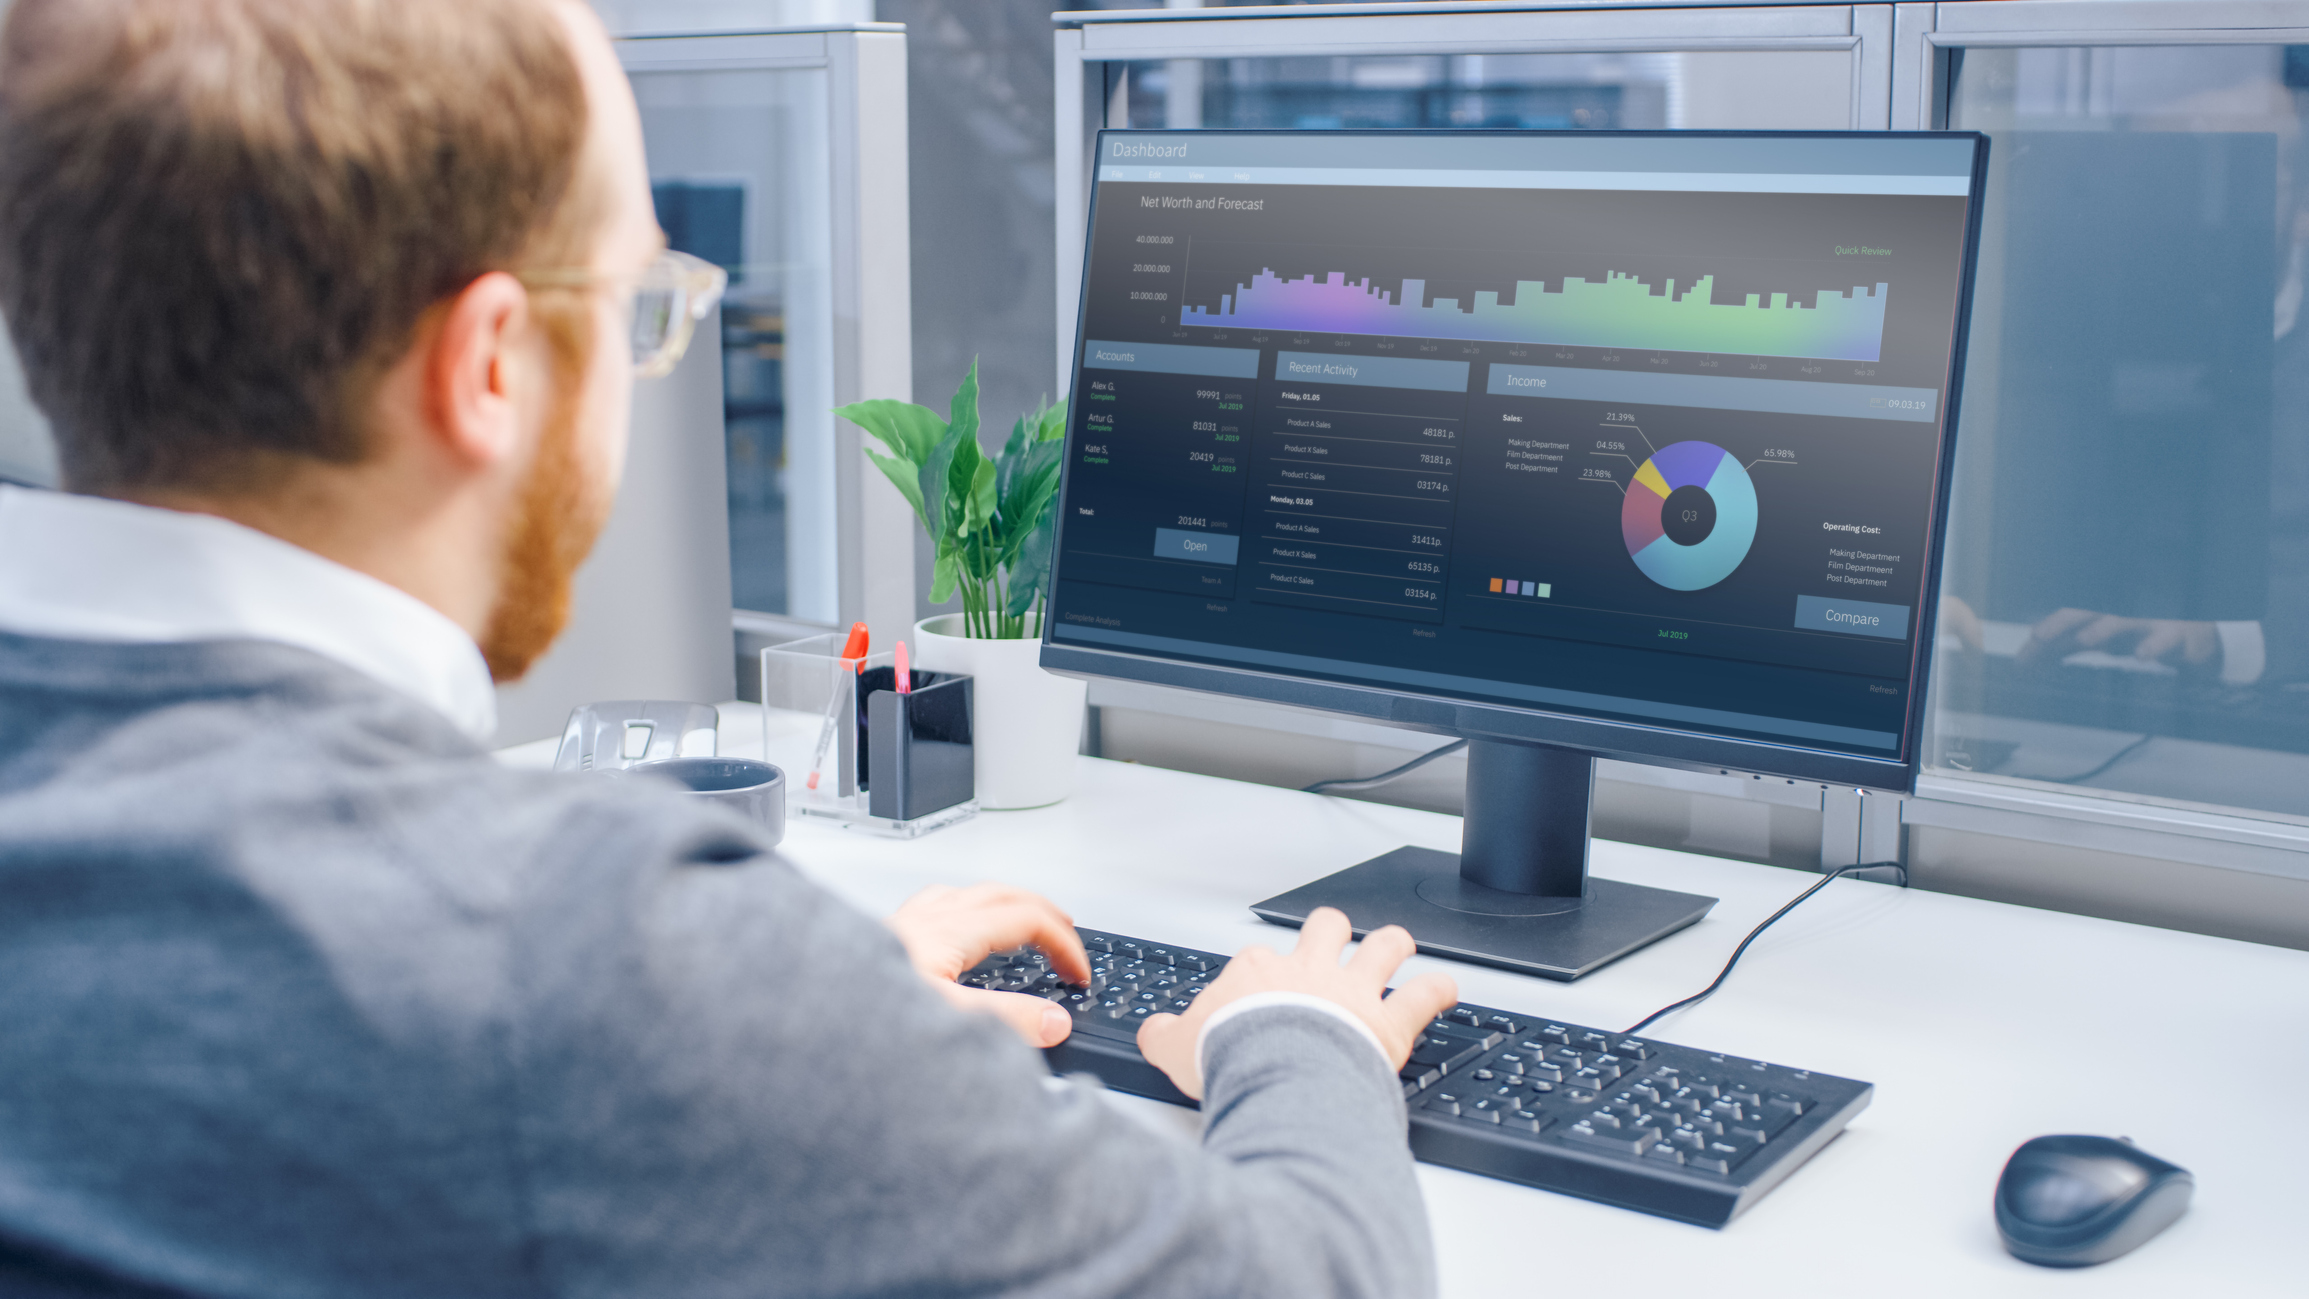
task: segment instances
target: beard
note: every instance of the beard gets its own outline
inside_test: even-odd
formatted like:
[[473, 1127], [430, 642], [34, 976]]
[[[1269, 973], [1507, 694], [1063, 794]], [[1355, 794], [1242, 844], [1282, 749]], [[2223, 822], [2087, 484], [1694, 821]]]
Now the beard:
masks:
[[579, 448], [583, 382], [590, 348], [582, 330], [572, 321], [550, 320], [546, 323], [554, 354], [557, 388], [545, 417], [531, 471], [519, 497], [502, 556], [498, 598], [478, 645], [495, 683], [517, 682], [547, 650], [568, 623], [574, 576], [607, 522], [612, 502], [611, 494], [589, 474]]

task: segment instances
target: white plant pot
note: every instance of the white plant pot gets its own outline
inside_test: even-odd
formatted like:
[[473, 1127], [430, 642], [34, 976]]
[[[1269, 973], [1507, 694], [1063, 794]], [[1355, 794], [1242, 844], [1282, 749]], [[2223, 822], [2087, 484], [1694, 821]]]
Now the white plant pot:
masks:
[[927, 618], [914, 627], [915, 668], [972, 675], [976, 799], [984, 809], [1019, 809], [1043, 806], [1064, 800], [1075, 788], [1081, 734], [1086, 709], [1087, 682], [1055, 676], [1039, 668], [1039, 628], [1029, 616], [1026, 639], [979, 639], [961, 635], [965, 619], [958, 613]]

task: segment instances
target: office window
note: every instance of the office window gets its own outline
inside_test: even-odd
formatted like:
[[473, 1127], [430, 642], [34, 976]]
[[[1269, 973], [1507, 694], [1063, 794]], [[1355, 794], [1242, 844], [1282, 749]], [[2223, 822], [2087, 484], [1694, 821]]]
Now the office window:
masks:
[[2101, 794], [2309, 817], [2309, 313], [2303, 312], [2309, 241], [2304, 113], [2309, 50], [2269, 46], [1966, 49], [1953, 55], [1947, 126], [1988, 132], [1994, 139], [1959, 447], [1928, 763], [1939, 770], [2089, 789]]
[[1531, 129], [1842, 128], [1850, 124], [1851, 56], [1842, 50], [1285, 57], [1152, 61], [1123, 64], [1129, 122], [1109, 121], [1111, 126], [1329, 129], [1491, 127]]
[[719, 319], [733, 604], [739, 610], [830, 623], [837, 618], [832, 342], [822, 328], [787, 330], [787, 322], [829, 319], [830, 236], [825, 198], [830, 183], [824, 70], [793, 70], [636, 71], [632, 78], [641, 109], [658, 219], [673, 246], [726, 267], [731, 281]]

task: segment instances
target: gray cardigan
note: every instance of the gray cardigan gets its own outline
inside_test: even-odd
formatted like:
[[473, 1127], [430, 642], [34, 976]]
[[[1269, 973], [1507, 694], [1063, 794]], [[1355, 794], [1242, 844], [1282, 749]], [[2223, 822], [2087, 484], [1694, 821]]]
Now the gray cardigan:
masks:
[[1431, 1293], [1433, 1262], [1396, 1087], [1350, 1030], [1318, 1012], [1280, 1008], [1244, 1017], [1213, 1034], [1202, 1145], [1165, 1138], [1046, 1071], [1040, 1056], [991, 1021], [954, 1012], [912, 973], [892, 935], [767, 853], [744, 823], [666, 791], [505, 770], [431, 711], [317, 655], [271, 644], [103, 645], [0, 635], [0, 1294], [190, 1293], [206, 1296], [1363, 1295], [1399, 1299]]

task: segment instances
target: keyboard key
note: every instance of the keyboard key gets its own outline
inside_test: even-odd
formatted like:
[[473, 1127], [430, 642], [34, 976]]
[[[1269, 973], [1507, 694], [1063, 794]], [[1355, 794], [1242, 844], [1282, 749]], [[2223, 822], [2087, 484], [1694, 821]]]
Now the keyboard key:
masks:
[[1495, 1057], [1490, 1067], [1501, 1074], [1522, 1075], [1529, 1058], [1517, 1052], [1508, 1052]]
[[1668, 1132], [1665, 1137], [1668, 1143], [1689, 1153], [1704, 1151], [1708, 1145], [1707, 1137], [1698, 1131], [1687, 1127], [1679, 1127]]
[[1470, 1076], [1473, 1081], [1481, 1083], [1489, 1083], [1494, 1081], [1500, 1076], [1490, 1068], [1476, 1069]]
[[1568, 1087], [1560, 1093], [1569, 1104], [1576, 1106], [1589, 1105], [1599, 1099], [1599, 1092], [1581, 1087]]
[[1086, 949], [1098, 953], [1112, 953], [1114, 949], [1114, 943], [1112, 939], [1103, 935], [1083, 935], [1083, 942]]
[[1663, 1143], [1650, 1147], [1643, 1155], [1649, 1161], [1675, 1166], [1684, 1165], [1686, 1156], [1684, 1152], [1672, 1145]]
[[1739, 1105], [1748, 1111], [1759, 1110], [1762, 1104], [1762, 1096], [1755, 1091], [1735, 1086], [1725, 1091], [1722, 1097]]
[[1462, 1006], [1447, 1012], [1446, 1019], [1471, 1028], [1480, 1028], [1483, 1024], [1483, 1017], [1473, 1009]]
[[1651, 1130], [1641, 1129], [1631, 1132], [1599, 1129], [1585, 1121], [1563, 1129], [1560, 1135], [1564, 1141], [1581, 1147], [1627, 1156], [1641, 1156], [1657, 1144], [1658, 1138]]
[[1809, 1110], [1808, 1104], [1796, 1096], [1783, 1092], [1777, 1092], [1766, 1097], [1763, 1106], [1763, 1112], [1766, 1117], [1784, 1116], [1789, 1119], [1799, 1117]]
[[1633, 1039], [1623, 1039], [1613, 1045], [1611, 1049], [1613, 1053], [1636, 1061], [1649, 1060], [1653, 1049], [1647, 1043]]
[[1459, 1115], [1462, 1120], [1495, 1125], [1499, 1124], [1509, 1107], [1502, 1102], [1491, 1098], [1482, 1098], [1463, 1107]]
[[1564, 1082], [1565, 1074], [1562, 1068], [1552, 1063], [1539, 1062], [1528, 1065], [1525, 1070], [1525, 1076], [1552, 1083]]
[[1695, 1170], [1719, 1174], [1728, 1174], [1734, 1162], [1712, 1152], [1687, 1152], [1684, 1166]]
[[1736, 1124], [1728, 1127], [1718, 1135], [1730, 1142], [1745, 1148], [1751, 1148], [1765, 1144], [1768, 1139], [1768, 1130], [1757, 1124]]
[[1453, 1093], [1438, 1093], [1430, 1098], [1422, 1108], [1426, 1111], [1446, 1116], [1457, 1116], [1461, 1111], [1462, 1097]]
[[1502, 1121], [1504, 1127], [1527, 1134], [1538, 1134], [1548, 1126], [1550, 1120], [1537, 1111], [1526, 1109], [1516, 1109], [1508, 1113]]
[[1509, 1035], [1520, 1033], [1523, 1029], [1523, 1025], [1515, 1019], [1505, 1014], [1491, 1014], [1484, 1019], [1484, 1027]]
[[1563, 1025], [1549, 1024], [1540, 1030], [1538, 1037], [1552, 1044], [1568, 1046], [1572, 1040], [1572, 1031]]
[[1411, 1085], [1413, 1091], [1421, 1090], [1433, 1084], [1442, 1077], [1441, 1071], [1431, 1066], [1412, 1063], [1405, 1066], [1399, 1073], [1399, 1078], [1404, 1082]]

